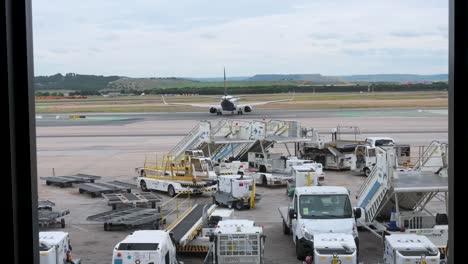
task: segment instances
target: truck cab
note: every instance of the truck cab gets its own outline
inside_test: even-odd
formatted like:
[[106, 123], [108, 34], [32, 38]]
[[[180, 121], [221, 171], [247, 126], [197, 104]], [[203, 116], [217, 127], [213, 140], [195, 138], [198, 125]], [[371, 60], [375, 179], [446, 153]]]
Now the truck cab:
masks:
[[349, 196], [349, 192], [345, 187], [333, 186], [309, 186], [305, 187], [296, 187], [294, 195], [292, 200], [288, 207], [282, 207], [278, 209], [283, 220], [283, 228], [284, 234], [292, 234], [294, 242], [296, 246], [296, 255], [299, 260], [304, 260], [306, 256], [314, 256], [314, 236], [324, 233], [349, 234], [353, 237], [358, 253], [359, 247], [359, 241], [357, 228], [355, 219], [361, 217], [361, 212], [359, 209], [353, 210]]
[[392, 138], [386, 137], [369, 137], [365, 139], [365, 144], [359, 145], [356, 146], [355, 151], [356, 161], [354, 170], [356, 171], [363, 172], [366, 177], [368, 177], [376, 163], [377, 159], [376, 154], [376, 147], [382, 147], [384, 148], [390, 146], [392, 147], [395, 146], [395, 142]]
[[180, 264], [176, 257], [176, 247], [168, 231], [156, 230], [144, 230], [140, 231], [136, 231], [114, 246], [112, 261], [113, 264], [132, 264], [136, 263], [145, 264]]

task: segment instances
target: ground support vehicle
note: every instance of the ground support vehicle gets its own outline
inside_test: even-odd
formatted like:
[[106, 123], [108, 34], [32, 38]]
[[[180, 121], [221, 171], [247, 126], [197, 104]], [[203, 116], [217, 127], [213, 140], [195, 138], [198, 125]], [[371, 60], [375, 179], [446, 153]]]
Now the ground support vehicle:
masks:
[[394, 234], [385, 236], [384, 249], [384, 264], [395, 264], [418, 263], [440, 263], [440, 253], [437, 247], [426, 237], [422, 235], [408, 234]]
[[150, 192], [143, 192], [139, 193], [118, 193], [102, 194], [103, 197], [108, 201], [108, 205], [112, 206], [113, 211], [119, 207], [141, 207], [145, 206], [147, 207], [151, 206], [151, 208], [156, 208], [156, 203], [161, 202], [162, 198], [158, 195], [154, 193]]
[[387, 137], [369, 137], [365, 139], [365, 143], [356, 146], [355, 150], [356, 162], [355, 167], [351, 170], [364, 173], [365, 176], [368, 177], [376, 163], [376, 147], [384, 148], [390, 147], [396, 149], [397, 164], [405, 166], [409, 166], [411, 162], [410, 158], [410, 145], [401, 145], [403, 144], [396, 145], [395, 141], [391, 138]]
[[327, 264], [331, 263], [350, 264], [358, 264], [358, 257], [356, 245], [353, 236], [349, 234], [329, 233], [323, 233], [321, 234], [314, 235], [314, 255], [313, 259], [315, 264]]
[[62, 228], [65, 228], [65, 219], [60, 217], [64, 216], [69, 214], [71, 212], [69, 210], [59, 211], [53, 211], [52, 207], [56, 204], [48, 200], [46, 201], [38, 201], [38, 223], [40, 228], [53, 228], [59, 226]]
[[314, 256], [314, 244], [316, 235], [324, 233], [339, 233], [352, 235], [356, 245], [357, 251], [359, 253], [359, 238], [355, 218], [361, 217], [360, 210], [351, 208], [351, 202], [349, 196], [349, 192], [346, 188], [338, 186], [310, 186], [306, 187], [296, 187], [294, 195], [288, 207], [278, 207], [283, 224], [283, 232], [288, 235], [292, 233], [293, 241], [296, 246], [296, 255], [299, 260], [303, 260], [308, 256]]
[[41, 179], [46, 180], [46, 185], [53, 185], [58, 186], [62, 188], [67, 187], [72, 187], [74, 183], [94, 183], [95, 181], [96, 180], [102, 178], [99, 176], [80, 174], [76, 174], [78, 175], [66, 176], [57, 176], [45, 177], [41, 177]]
[[144, 264], [155, 263], [164, 264], [179, 264], [176, 254], [176, 248], [174, 240], [171, 237], [168, 231], [158, 230], [140, 230], [132, 233], [123, 240], [116, 244], [113, 251], [112, 262], [114, 264], [133, 264], [137, 263]]
[[165, 212], [158, 209], [142, 208], [136, 207], [134, 208], [125, 208], [117, 209], [110, 211], [93, 215], [87, 217], [87, 220], [90, 221], [102, 222], [105, 231], [109, 231], [127, 229], [144, 229], [159, 229], [160, 224], [162, 219]]
[[202, 157], [199, 151], [192, 150], [181, 160], [173, 160], [171, 156], [167, 155], [161, 160], [152, 165], [146, 159], [144, 166], [134, 169], [138, 175], [136, 182], [143, 192], [153, 190], [166, 192], [171, 198], [180, 193], [189, 194], [199, 194], [216, 191], [216, 174], [211, 163], [211, 159], [206, 157]]
[[253, 221], [247, 220], [224, 220], [218, 222], [218, 226], [210, 237], [211, 244], [210, 249], [204, 261], [204, 264], [244, 263], [251, 264], [257, 264], [264, 263], [264, 258], [265, 236], [263, 233], [263, 228], [255, 225]]
[[95, 198], [96, 197], [101, 197], [103, 193], [104, 194], [115, 193], [119, 193], [124, 192], [131, 193], [131, 188], [135, 185], [130, 185], [125, 183], [114, 181], [110, 182], [107, 182], [103, 183], [99, 182], [95, 183], [83, 183], [79, 185], [79, 193], [81, 194], [85, 193], [91, 195], [91, 197]]
[[250, 209], [254, 208], [255, 203], [261, 199], [260, 195], [255, 193], [255, 183], [253, 179], [249, 176], [237, 175], [224, 175], [219, 177], [219, 189], [213, 196], [213, 202], [217, 205], [224, 205], [230, 208], [235, 208], [239, 210], [244, 209]]
[[77, 264], [81, 263], [81, 259], [73, 259], [71, 254], [72, 250], [69, 234], [66, 232], [55, 231], [53, 232], [39, 232], [39, 256], [40, 264], [60, 264], [71, 263]]
[[[291, 180], [287, 182], [286, 192], [288, 196], [294, 196], [294, 191], [296, 187], [311, 186], [320, 186], [322, 180], [324, 176], [320, 177], [321, 173], [321, 168], [317, 171], [314, 167], [310, 166], [301, 166], [293, 166], [291, 173]], [[320, 165], [322, 164], [317, 164]]]
[[275, 173], [271, 173], [251, 172], [246, 172], [246, 175], [252, 177], [255, 181], [256, 184], [265, 187], [284, 186], [288, 184], [288, 183], [292, 178], [291, 176], [287, 174]]
[[[441, 162], [441, 158], [435, 159], [427, 158], [434, 161], [425, 164], [433, 164], [429, 167], [425, 167], [423, 163], [408, 170], [397, 166], [396, 152], [394, 148], [385, 148], [376, 147], [377, 160], [376, 165], [369, 176], [361, 187], [356, 196], [362, 217], [357, 220], [358, 225], [370, 231], [380, 238], [390, 234], [399, 234], [403, 232], [409, 234], [418, 234], [426, 236], [441, 252], [441, 259], [445, 258], [444, 254], [448, 239], [448, 180], [445, 165]], [[437, 169], [432, 166], [438, 159], [441, 167]], [[442, 205], [434, 208], [430, 208], [431, 203], [437, 203]]]

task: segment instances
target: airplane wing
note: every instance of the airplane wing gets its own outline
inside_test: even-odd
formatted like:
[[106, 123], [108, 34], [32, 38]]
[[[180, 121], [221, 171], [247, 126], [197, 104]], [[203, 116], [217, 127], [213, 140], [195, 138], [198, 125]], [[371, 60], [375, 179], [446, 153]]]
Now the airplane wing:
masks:
[[198, 104], [180, 103], [167, 103], [164, 98], [165, 97], [161, 96], [163, 101], [165, 105], [185, 106], [199, 107], [206, 108], [220, 108], [220, 105], [218, 104]]
[[278, 100], [272, 101], [256, 102], [243, 104], [239, 104], [238, 107], [239, 108], [244, 108], [246, 106], [252, 106], [263, 105], [273, 103], [279, 102], [292, 101], [294, 99], [295, 95], [294, 93], [293, 96], [289, 99]]

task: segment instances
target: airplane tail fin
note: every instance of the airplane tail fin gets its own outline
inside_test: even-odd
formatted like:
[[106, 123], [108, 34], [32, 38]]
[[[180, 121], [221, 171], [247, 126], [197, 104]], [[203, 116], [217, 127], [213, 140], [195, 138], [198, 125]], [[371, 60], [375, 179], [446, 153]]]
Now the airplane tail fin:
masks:
[[227, 96], [227, 89], [226, 82], [226, 78], [225, 67], [224, 70], [224, 95]]

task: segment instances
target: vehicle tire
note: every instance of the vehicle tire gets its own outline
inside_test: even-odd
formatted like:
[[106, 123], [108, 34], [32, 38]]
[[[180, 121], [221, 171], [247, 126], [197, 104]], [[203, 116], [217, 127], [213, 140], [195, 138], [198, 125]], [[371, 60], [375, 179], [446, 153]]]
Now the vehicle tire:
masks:
[[371, 173], [371, 170], [369, 168], [365, 168], [364, 171], [364, 175], [367, 177], [369, 177]]
[[267, 181], [267, 179], [265, 175], [262, 177], [262, 185], [263, 187], [267, 187], [268, 186]]
[[265, 173], [266, 173], [266, 166], [262, 165], [261, 165], [259, 169], [260, 172]]
[[142, 191], [147, 192], [148, 192], [148, 189], [145, 181], [141, 181], [140, 183], [140, 187]]
[[235, 205], [234, 205], [236, 209], [240, 211], [241, 210], [243, 209], [243, 206], [241, 201], [235, 202]]
[[82, 194], [84, 193], [84, 190], [83, 189], [79, 189], [79, 193]]
[[60, 220], [61, 228], [65, 228], [65, 219], [61, 218], [63, 219]]
[[216, 205], [219, 205], [219, 202], [217, 202], [215, 196], [212, 196], [212, 203]]
[[298, 260], [303, 261], [304, 261], [306, 256], [305, 255], [299, 241], [300, 240], [296, 238], [296, 255]]
[[47, 186], [51, 185], [51, 182], [47, 181], [46, 180], [46, 184]]
[[170, 197], [174, 197], [176, 194], [173, 186], [171, 185], [168, 186], [168, 190], [167, 192]]
[[290, 229], [283, 220], [283, 232], [285, 235], [289, 235], [290, 233]]

